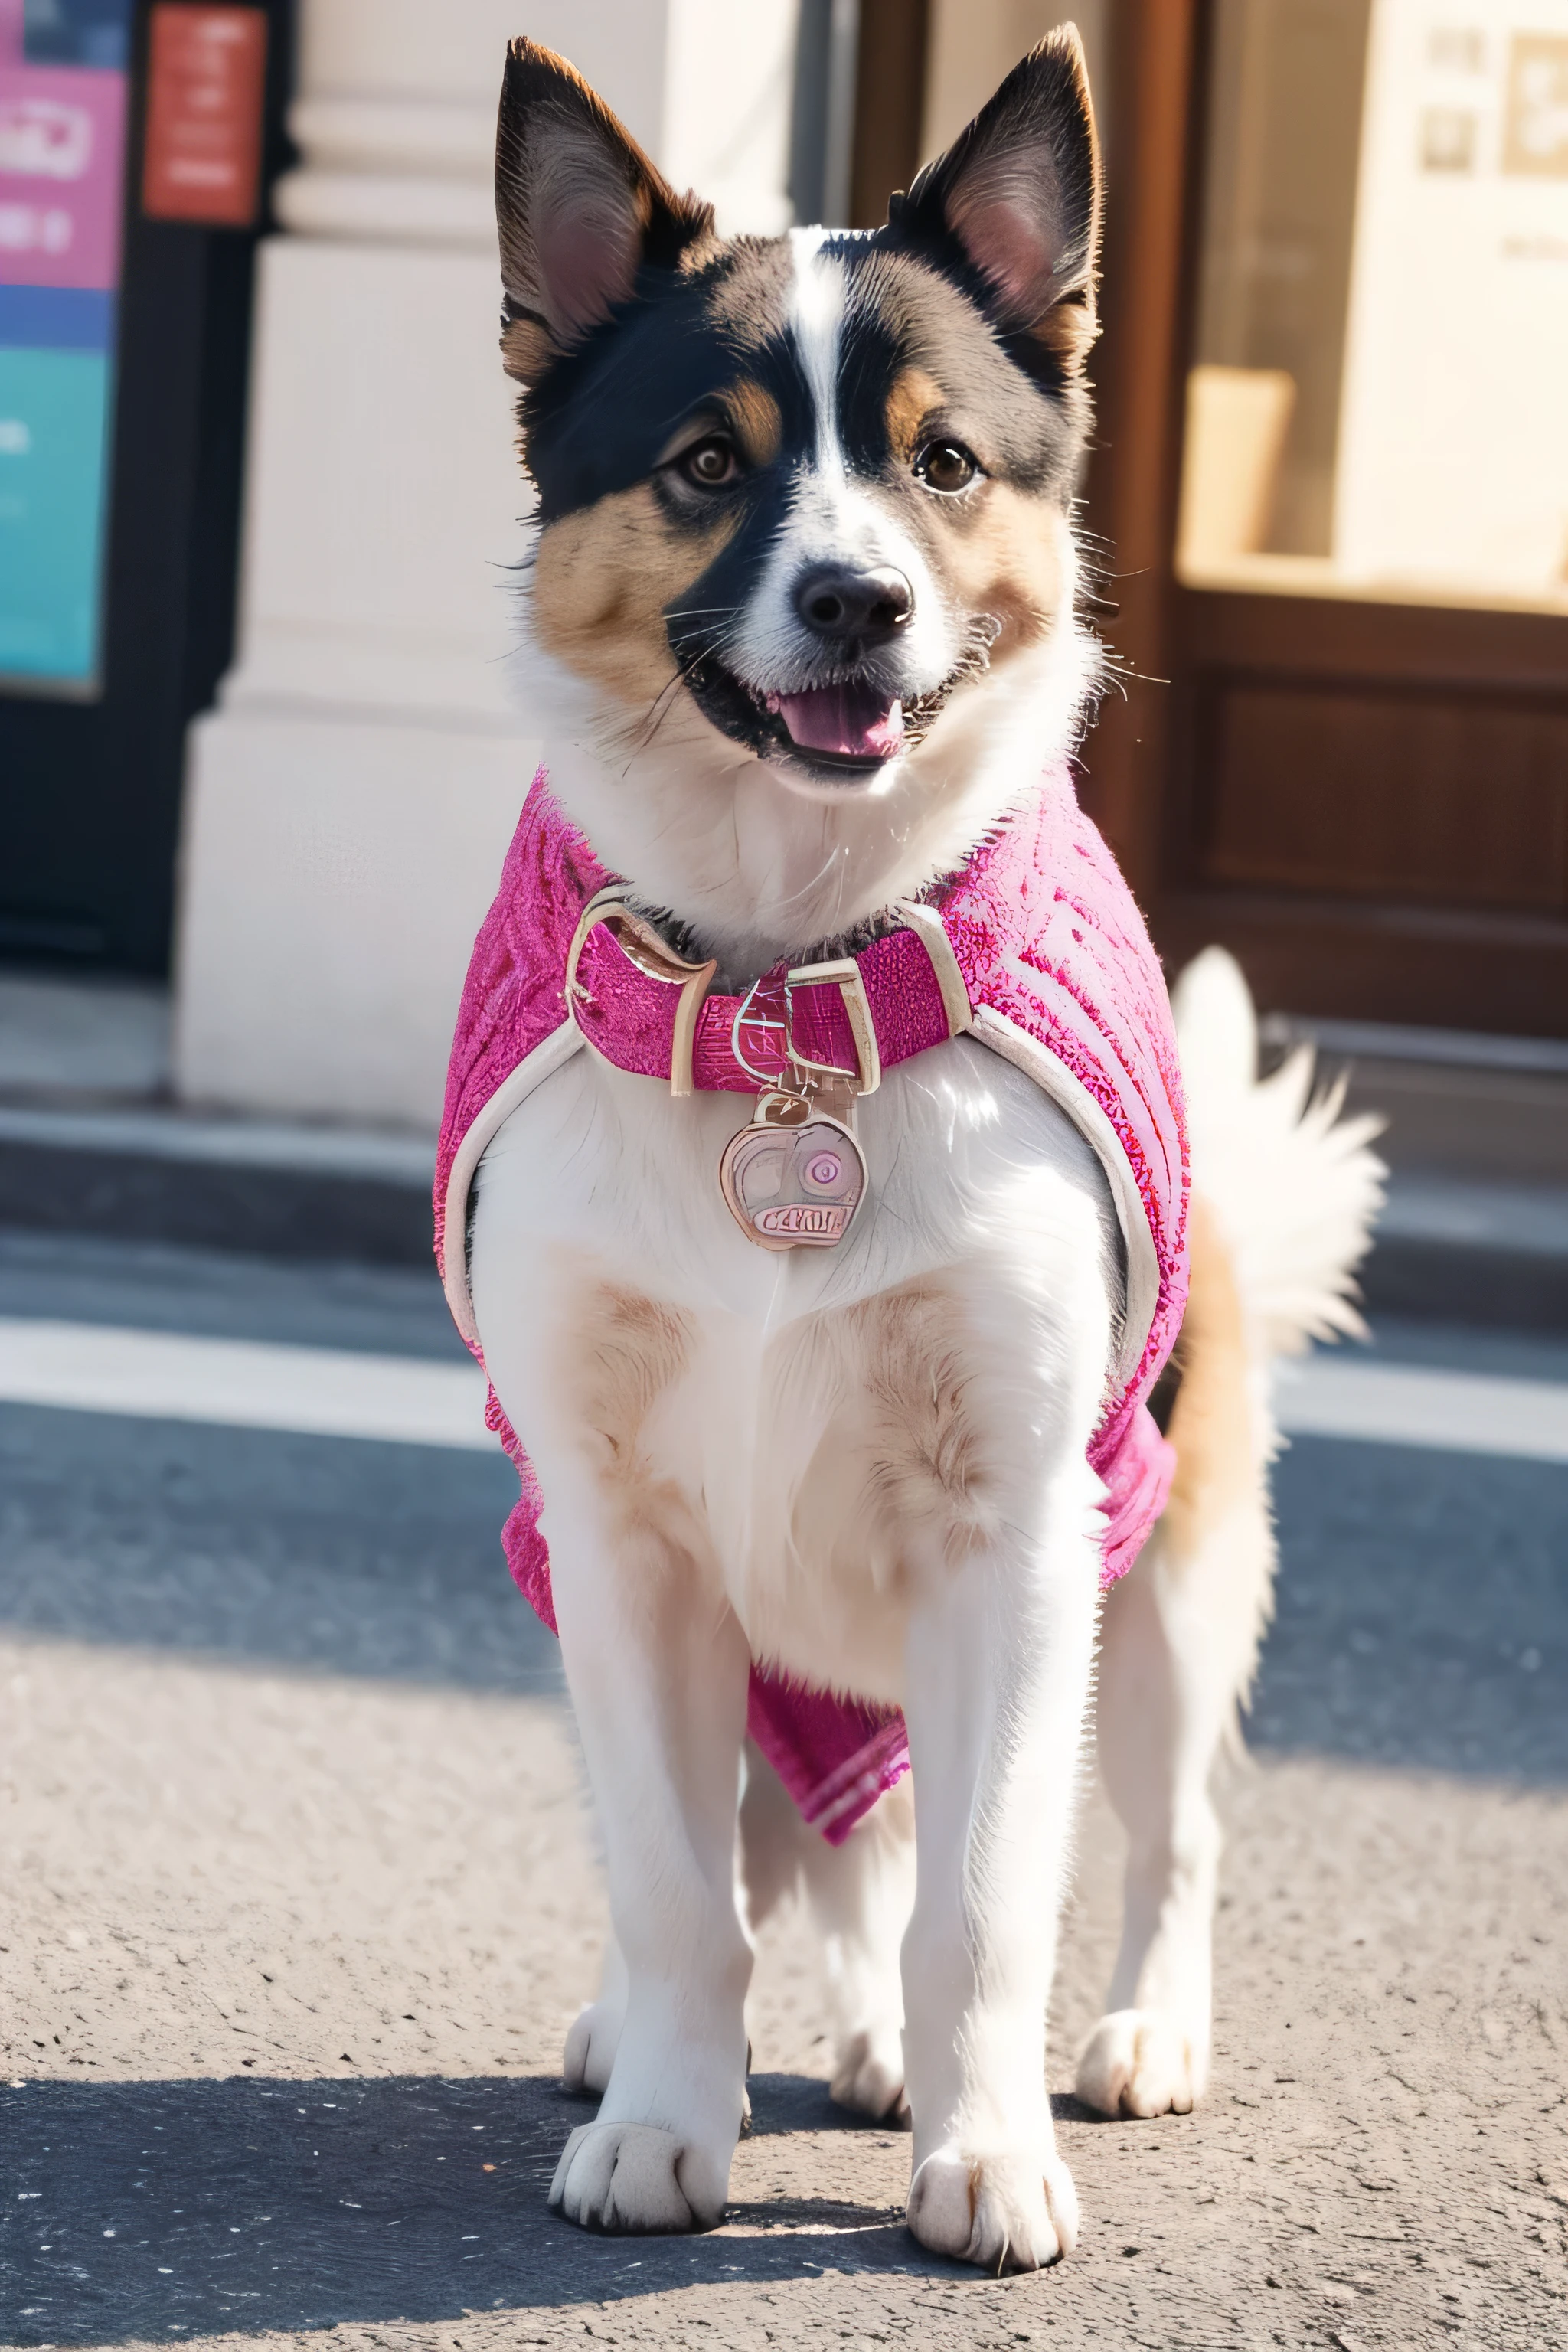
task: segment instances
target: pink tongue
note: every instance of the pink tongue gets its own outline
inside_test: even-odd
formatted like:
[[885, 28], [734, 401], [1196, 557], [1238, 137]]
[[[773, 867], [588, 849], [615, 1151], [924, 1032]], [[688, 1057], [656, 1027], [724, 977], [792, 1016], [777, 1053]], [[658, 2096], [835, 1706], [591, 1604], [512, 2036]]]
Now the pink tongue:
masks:
[[904, 730], [901, 705], [862, 685], [839, 685], [777, 698], [775, 705], [794, 742], [803, 749], [843, 756], [885, 759], [894, 757], [902, 744]]

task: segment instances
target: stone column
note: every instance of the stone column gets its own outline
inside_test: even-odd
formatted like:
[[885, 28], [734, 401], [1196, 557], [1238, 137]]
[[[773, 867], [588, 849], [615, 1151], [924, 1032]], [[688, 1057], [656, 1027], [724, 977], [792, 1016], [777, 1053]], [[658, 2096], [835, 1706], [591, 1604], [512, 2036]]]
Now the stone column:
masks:
[[300, 86], [289, 121], [303, 161], [276, 192], [284, 233], [263, 245], [258, 282], [238, 652], [216, 708], [191, 729], [176, 956], [175, 1081], [184, 1100], [295, 1116], [433, 1126], [463, 968], [542, 745], [510, 696], [508, 662], [526, 494], [512, 447], [511, 394], [495, 350], [500, 294], [490, 184], [495, 107], [505, 41], [520, 23], [577, 63], [672, 177], [714, 198], [726, 226], [785, 226], [795, 0], [550, 0], [520, 12], [512, 0], [302, 0]]

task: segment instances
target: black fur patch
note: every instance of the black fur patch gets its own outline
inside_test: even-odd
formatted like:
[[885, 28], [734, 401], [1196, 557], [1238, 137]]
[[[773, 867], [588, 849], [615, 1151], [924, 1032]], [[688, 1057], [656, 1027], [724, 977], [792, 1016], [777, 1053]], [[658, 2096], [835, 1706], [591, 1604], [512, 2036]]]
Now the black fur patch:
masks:
[[[649, 478], [671, 436], [690, 421], [722, 418], [725, 390], [745, 378], [760, 384], [776, 402], [784, 428], [777, 459], [731, 494], [747, 509], [782, 495], [793, 473], [813, 459], [817, 422], [787, 317], [793, 264], [788, 243], [739, 241], [691, 277], [644, 268], [633, 299], [525, 393], [519, 411], [543, 524]], [[993, 475], [1029, 493], [1069, 497], [1087, 422], [1058, 361], [1029, 337], [1000, 334], [987, 318], [977, 277], [955, 249], [944, 269], [888, 229], [827, 242], [822, 252], [842, 258], [848, 281], [837, 364], [838, 428], [851, 469], [903, 489], [908, 469], [892, 466], [885, 417], [889, 388], [900, 367], [921, 366], [947, 395], [940, 427], [974, 446]]]

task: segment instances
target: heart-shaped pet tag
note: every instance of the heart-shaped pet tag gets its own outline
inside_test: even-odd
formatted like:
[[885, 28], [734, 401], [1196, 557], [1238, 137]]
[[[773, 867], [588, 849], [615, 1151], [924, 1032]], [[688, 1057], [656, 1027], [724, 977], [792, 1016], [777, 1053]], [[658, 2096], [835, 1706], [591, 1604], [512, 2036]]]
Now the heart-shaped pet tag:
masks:
[[868, 1178], [864, 1160], [853, 1133], [837, 1121], [818, 1116], [797, 1127], [755, 1123], [742, 1129], [727, 1145], [720, 1163], [720, 1183], [725, 1200], [747, 1237], [764, 1248], [833, 1247], [843, 1238], [864, 1196]]

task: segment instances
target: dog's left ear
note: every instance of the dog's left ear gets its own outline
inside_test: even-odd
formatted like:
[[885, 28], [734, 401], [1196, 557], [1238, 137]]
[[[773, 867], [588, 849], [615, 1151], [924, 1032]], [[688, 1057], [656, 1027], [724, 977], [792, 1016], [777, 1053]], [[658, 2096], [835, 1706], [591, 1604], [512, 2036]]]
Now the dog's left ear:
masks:
[[1082, 45], [1075, 26], [1058, 27], [1024, 58], [950, 148], [920, 173], [906, 197], [894, 200], [889, 217], [902, 236], [957, 246], [989, 286], [993, 316], [1004, 330], [1032, 333], [1050, 348], [1070, 373], [1076, 372], [1098, 331], [1096, 292], [1101, 213], [1100, 160]]
[[713, 236], [713, 209], [692, 195], [679, 196], [606, 105], [567, 61], [524, 37], [509, 47], [498, 120], [495, 195], [505, 305], [501, 352], [508, 373], [531, 383], [633, 296], [643, 266], [674, 269]]

